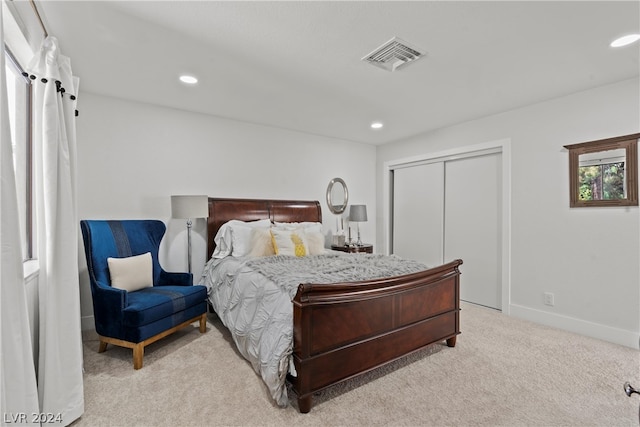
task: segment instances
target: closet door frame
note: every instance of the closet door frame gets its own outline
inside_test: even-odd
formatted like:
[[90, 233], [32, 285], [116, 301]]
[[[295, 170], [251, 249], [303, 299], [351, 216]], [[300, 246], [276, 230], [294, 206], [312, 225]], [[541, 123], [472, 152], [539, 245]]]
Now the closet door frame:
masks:
[[383, 253], [389, 255], [391, 251], [393, 239], [392, 233], [393, 223], [393, 174], [394, 170], [432, 162], [452, 160], [500, 152], [502, 156], [502, 211], [501, 272], [502, 302], [501, 307], [502, 313], [510, 315], [511, 266], [510, 262], [511, 256], [511, 156], [511, 139], [505, 139], [468, 146], [459, 147], [443, 151], [423, 154], [411, 157], [389, 161], [383, 164], [383, 231], [384, 237]]

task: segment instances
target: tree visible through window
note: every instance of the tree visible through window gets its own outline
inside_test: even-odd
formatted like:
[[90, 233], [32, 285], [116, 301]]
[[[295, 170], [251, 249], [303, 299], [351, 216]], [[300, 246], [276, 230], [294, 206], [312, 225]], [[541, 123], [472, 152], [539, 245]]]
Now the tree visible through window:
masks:
[[626, 198], [625, 191], [625, 166], [624, 162], [609, 163], [589, 166], [582, 166], [578, 168], [579, 178], [579, 200], [617, 200]]

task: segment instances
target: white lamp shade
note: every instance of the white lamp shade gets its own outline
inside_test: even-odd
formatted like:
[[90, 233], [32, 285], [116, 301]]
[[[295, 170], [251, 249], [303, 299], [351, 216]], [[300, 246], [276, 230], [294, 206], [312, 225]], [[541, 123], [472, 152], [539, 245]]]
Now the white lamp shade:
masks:
[[367, 214], [366, 205], [351, 205], [349, 215], [349, 221], [356, 222], [366, 222], [367, 220]]
[[171, 198], [171, 202], [172, 218], [184, 218], [188, 219], [195, 218], [204, 218], [208, 217], [208, 196], [204, 195], [173, 195]]

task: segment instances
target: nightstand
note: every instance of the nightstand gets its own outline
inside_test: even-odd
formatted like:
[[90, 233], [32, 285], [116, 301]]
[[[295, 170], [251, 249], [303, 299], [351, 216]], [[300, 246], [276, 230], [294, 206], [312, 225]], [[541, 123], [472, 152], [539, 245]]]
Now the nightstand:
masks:
[[359, 246], [346, 246], [331, 245], [331, 249], [334, 250], [350, 253], [366, 253], [373, 254], [373, 245], [369, 244], [363, 244]]

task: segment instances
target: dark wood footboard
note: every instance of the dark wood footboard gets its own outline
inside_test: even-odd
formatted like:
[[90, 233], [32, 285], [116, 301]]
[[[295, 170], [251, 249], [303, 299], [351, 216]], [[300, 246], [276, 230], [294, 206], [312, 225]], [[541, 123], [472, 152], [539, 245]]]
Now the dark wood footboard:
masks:
[[446, 340], [448, 346], [453, 347], [460, 332], [459, 321], [459, 266], [462, 260], [456, 260], [444, 265], [413, 274], [371, 281], [353, 283], [321, 284], [301, 284], [293, 301], [294, 309], [294, 343], [293, 356], [297, 377], [291, 378], [293, 389], [297, 393], [300, 413], [310, 412], [313, 393], [388, 363], [437, 342]]

